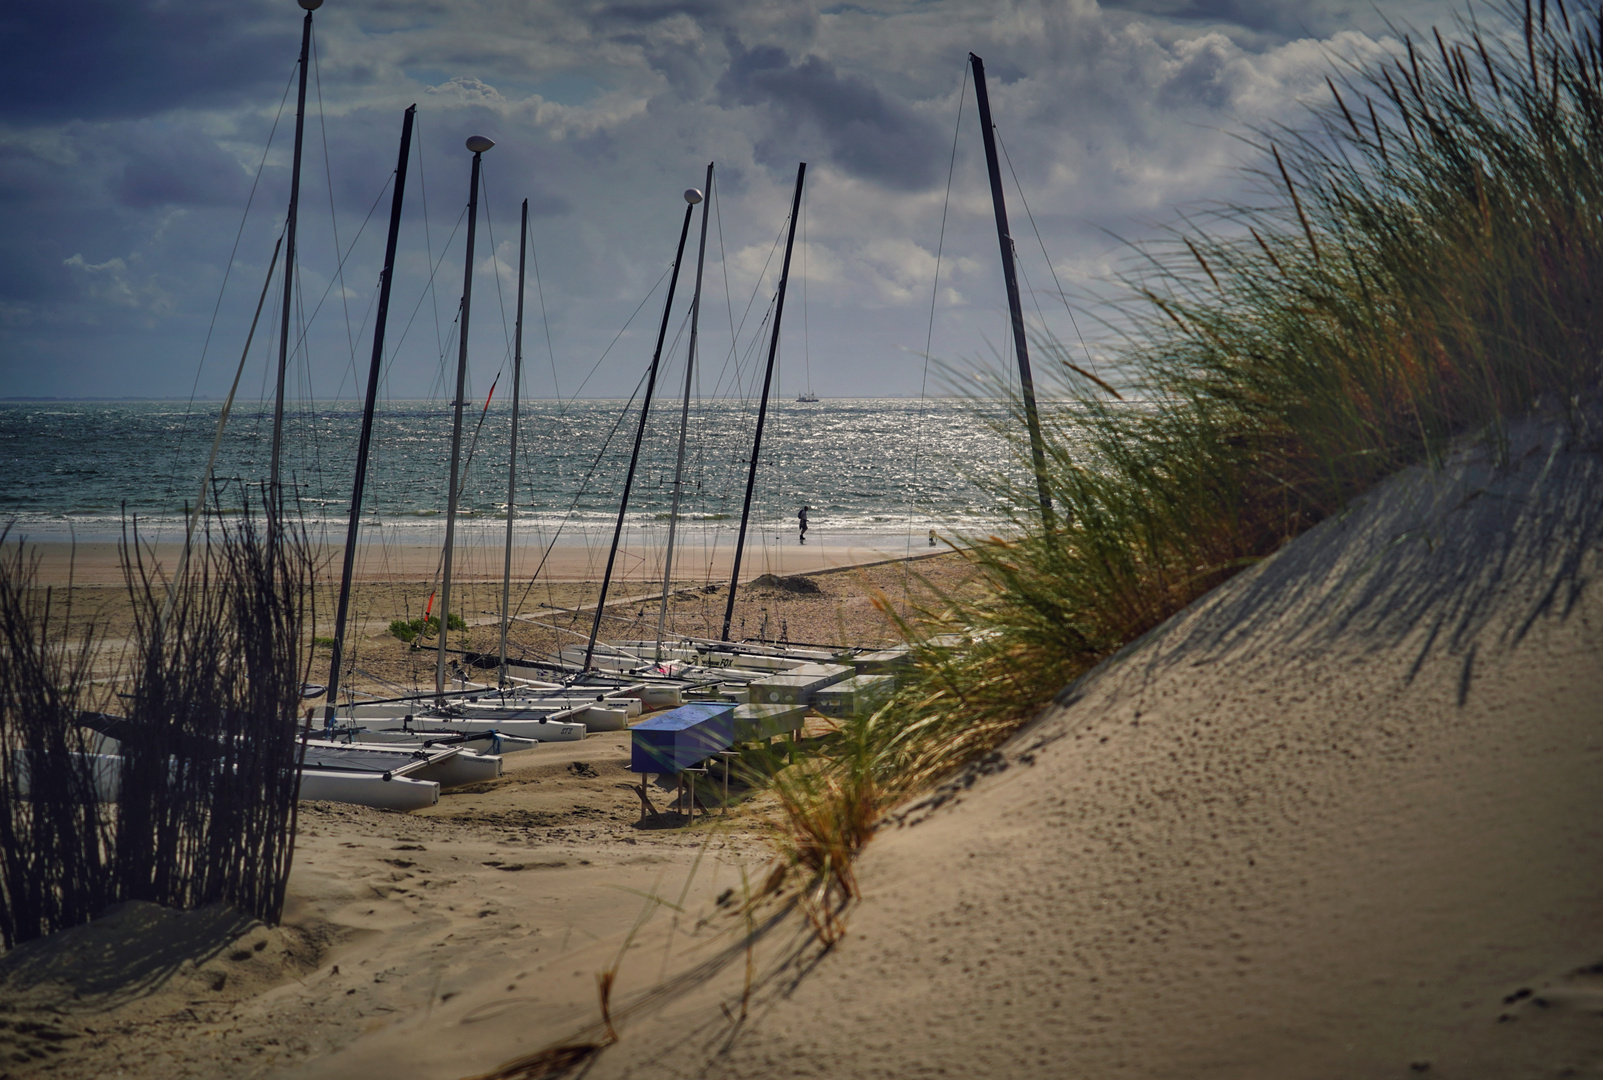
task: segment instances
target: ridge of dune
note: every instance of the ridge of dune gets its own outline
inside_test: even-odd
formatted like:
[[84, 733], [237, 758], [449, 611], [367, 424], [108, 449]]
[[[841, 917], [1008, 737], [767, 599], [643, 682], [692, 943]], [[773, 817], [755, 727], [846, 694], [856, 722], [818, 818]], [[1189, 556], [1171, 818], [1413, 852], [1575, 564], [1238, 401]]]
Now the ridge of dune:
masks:
[[1482, 446], [1395, 476], [1255, 568], [1230, 581], [1080, 680], [990, 761], [894, 817], [859, 858], [860, 899], [843, 940], [829, 951], [770, 941], [743, 1021], [740, 964], [628, 1019], [619, 1042], [591, 1063], [586, 1076], [843, 1077], [987, 1076], [1484, 1077], [1603, 1075], [1603, 595], [1603, 410], [1593, 408], [1572, 426], [1540, 418], [1512, 425], [1503, 466]]

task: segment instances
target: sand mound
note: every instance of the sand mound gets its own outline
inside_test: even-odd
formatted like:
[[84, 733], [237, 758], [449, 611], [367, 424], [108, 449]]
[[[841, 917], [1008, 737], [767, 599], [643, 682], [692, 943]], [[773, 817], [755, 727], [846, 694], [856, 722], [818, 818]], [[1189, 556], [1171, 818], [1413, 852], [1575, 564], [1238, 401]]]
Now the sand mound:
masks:
[[822, 595], [824, 590], [812, 578], [803, 576], [782, 576], [769, 573], [765, 573], [752, 580], [750, 587], [800, 595]]
[[34, 1069], [76, 1062], [89, 1042], [105, 1042], [104, 1017], [115, 1011], [121, 1024], [137, 1023], [203, 1002], [214, 1007], [253, 998], [312, 969], [335, 932], [329, 927], [322, 934], [304, 927], [269, 928], [223, 904], [182, 912], [147, 902], [132, 901], [115, 905], [94, 922], [21, 945], [0, 957], [0, 1076], [21, 1075]]
[[1506, 469], [1478, 449], [1398, 477], [1151, 634], [1060, 695], [1059, 703], [979, 770], [900, 814], [860, 859], [863, 892], [845, 940], [829, 952], [770, 948], [744, 1005], [741, 964], [629, 1022], [587, 1075], [815, 1076], [1464, 1077], [1598, 1075], [1603, 1068], [1603, 783], [1603, 464], [1596, 413], [1581, 431], [1534, 421], [1513, 430]]

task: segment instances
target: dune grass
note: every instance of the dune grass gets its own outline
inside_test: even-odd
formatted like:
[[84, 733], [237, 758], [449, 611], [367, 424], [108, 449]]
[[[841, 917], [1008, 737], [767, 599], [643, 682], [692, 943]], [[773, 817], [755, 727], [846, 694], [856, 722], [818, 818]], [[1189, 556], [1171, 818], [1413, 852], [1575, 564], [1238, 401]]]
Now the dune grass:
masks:
[[1342, 507], [1372, 484], [1407, 465], [1438, 460], [1455, 440], [1478, 436], [1500, 449], [1507, 420], [1538, 408], [1568, 410], [1599, 386], [1603, 307], [1603, 11], [1569, 9], [1557, 0], [1536, 9], [1507, 2], [1422, 34], [1400, 34], [1402, 49], [1382, 62], [1333, 66], [1324, 100], [1310, 105], [1305, 124], [1256, 132], [1253, 200], [1186, 219], [1157, 243], [1138, 248], [1139, 268], [1123, 280], [1122, 311], [1132, 329], [1118, 348], [1119, 397], [1077, 374], [1062, 351], [1043, 341], [1041, 383], [1052, 387], [1043, 411], [1050, 492], [1063, 517], [1054, 533], [1042, 531], [1020, 406], [1002, 428], [1014, 447], [1015, 467], [976, 478], [1015, 509], [1009, 538], [972, 537], [964, 550], [987, 586], [981, 600], [950, 597], [904, 630], [914, 643], [951, 632], [967, 643], [951, 649], [917, 644], [918, 667], [887, 709], [849, 722], [829, 757], [780, 779], [793, 833], [786, 852], [841, 904], [856, 894], [850, 862], [885, 809], [998, 744], [1079, 674]]

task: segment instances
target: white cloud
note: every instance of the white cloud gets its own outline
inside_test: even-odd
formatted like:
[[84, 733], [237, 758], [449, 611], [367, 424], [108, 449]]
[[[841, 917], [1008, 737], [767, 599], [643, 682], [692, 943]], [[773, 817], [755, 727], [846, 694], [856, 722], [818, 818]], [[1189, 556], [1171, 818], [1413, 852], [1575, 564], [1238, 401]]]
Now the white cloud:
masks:
[[[922, 350], [939, 244], [941, 271], [935, 352], [982, 357], [1001, 323], [1002, 290], [972, 87], [960, 90], [969, 49], [986, 58], [993, 108], [1012, 165], [1003, 164], [1016, 244], [1037, 291], [1052, 287], [1034, 232], [1037, 226], [1062, 284], [1079, 291], [1106, 277], [1122, 257], [1110, 234], [1138, 238], [1157, 220], [1240, 190], [1234, 167], [1246, 151], [1232, 132], [1296, 117], [1297, 100], [1319, 96], [1332, 55], [1362, 58], [1395, 47], [1379, 30], [1340, 29], [1340, 6], [1311, 7], [1305, 23], [1326, 36], [1288, 36], [1268, 7], [1237, 4], [1252, 25], [1187, 13], [1191, 5], [1149, 2], [1156, 14], [1080, 0], [825, 3], [821, 0], [689, 0], [671, 5], [553, 0], [351, 0], [318, 12], [320, 114], [308, 126], [301, 248], [303, 289], [318, 296], [334, 271], [330, 197], [343, 244], [369, 223], [344, 277], [352, 301], [371, 291], [388, 202], [378, 196], [392, 166], [401, 110], [417, 101], [420, 121], [393, 308], [412, 328], [391, 330], [399, 349], [390, 392], [425, 393], [437, 374], [436, 338], [448, 334], [461, 276], [459, 220], [468, 164], [461, 138], [479, 130], [499, 142], [484, 164], [497, 248], [475, 268], [483, 287], [516, 279], [517, 202], [527, 194], [555, 351], [562, 364], [586, 370], [667, 265], [683, 206], [678, 193], [717, 160], [719, 229], [710, 234], [708, 302], [732, 295], [738, 319], [788, 208], [796, 161], [809, 161], [806, 267], [813, 354], [840, 368], [823, 380], [847, 393], [896, 389], [879, 361], [901, 345]], [[291, 115], [277, 115], [289, 59], [249, 101], [191, 93], [153, 117], [32, 126], [12, 118], [0, 135], [0, 219], [1, 306], [38, 314], [82, 308], [107, 327], [108, 340], [182, 393], [195, 374], [174, 358], [196, 356], [243, 209], [228, 184], [247, 189], [275, 118], [278, 126], [239, 252], [258, 267], [232, 277], [219, 334], [246, 323], [285, 205]], [[47, 338], [0, 337], [4, 387], [21, 393]], [[627, 393], [642, 361], [621, 345], [589, 389]], [[499, 353], [505, 340], [493, 308], [476, 303], [474, 340]], [[154, 332], [111, 336], [129, 312], [158, 319]], [[949, 203], [946, 182], [961, 96], [961, 121]], [[345, 354], [345, 327], [330, 324], [321, 331]], [[1413, 15], [1426, 0], [1396, 0], [1387, 9]], [[92, 264], [81, 251], [138, 253]], [[440, 265], [433, 294], [424, 293], [433, 260]], [[778, 252], [760, 289], [777, 284]]]
[[451, 99], [463, 104], [485, 105], [494, 106], [506, 103], [506, 98], [494, 87], [473, 76], [456, 76], [439, 85], [426, 87], [425, 93]]

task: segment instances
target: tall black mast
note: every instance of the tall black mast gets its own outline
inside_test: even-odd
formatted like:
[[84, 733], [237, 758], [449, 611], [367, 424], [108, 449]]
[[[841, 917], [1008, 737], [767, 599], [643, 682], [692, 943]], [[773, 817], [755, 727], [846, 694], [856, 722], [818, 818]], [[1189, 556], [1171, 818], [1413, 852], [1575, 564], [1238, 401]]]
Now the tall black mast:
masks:
[[[698, 346], [699, 311], [708, 226], [708, 202], [703, 202], [696, 277], [691, 309], [691, 321], [684, 390], [680, 421], [675, 473], [667, 543], [665, 548], [663, 593], [656, 635], [656, 660], [661, 660], [661, 646], [664, 630], [673, 563], [674, 545], [682, 491], [682, 478], [687, 439], [688, 413]], [[704, 192], [698, 199], [710, 200], [714, 163], [708, 162]], [[686, 191], [686, 199], [690, 200], [691, 192]]]
[[756, 427], [730, 586], [721, 636], [722, 641], [730, 641], [730, 631], [756, 474], [778, 343], [786, 290], [805, 174], [806, 164], [801, 162], [798, 169], [782, 271], [777, 294], [770, 346]]
[[699, 194], [691, 189], [686, 192], [687, 206], [678, 243], [658, 338], [649, 370], [643, 405], [620, 505], [615, 531], [583, 663], [583, 670], [590, 668], [620, 540], [628, 501], [635, 473], [656, 379], [689, 226], [695, 203], [701, 201]]
[[977, 55], [970, 53], [969, 57], [973, 70], [1005, 282], [1020, 377], [1020, 387], [1030, 439], [1033, 463], [1044, 527], [1049, 534], [1055, 524], [1048, 484], [1043, 443], [1040, 427], [1014, 260], [1014, 253], [1004, 199], [983, 62]]
[[466, 373], [468, 358], [469, 325], [478, 197], [482, 153], [495, 146], [493, 141], [481, 135], [472, 135], [466, 141], [466, 147], [473, 153], [468, 210], [463, 293], [460, 312], [458, 365], [454, 403], [454, 418], [440, 604], [436, 673], [436, 695], [440, 704], [444, 704], [444, 677], [449, 618], [449, 605], [455, 520], [459, 498], [459, 469]]
[[[269, 488], [269, 496], [277, 507], [281, 501], [280, 470], [284, 401], [295, 265], [295, 252], [304, 127], [310, 41], [314, 12], [324, 0], [297, 0], [306, 12], [299, 58], [299, 82], [290, 192], [285, 234], [285, 264], [273, 427], [272, 431]], [[271, 513], [268, 518], [270, 524], [276, 519]]]
[[524, 199], [522, 204], [520, 236], [520, 250], [514, 346], [514, 364], [508, 482], [507, 516], [498, 674], [498, 682], [505, 686], [507, 671], [507, 642], [510, 596], [510, 579], [512, 560], [514, 514], [516, 486], [517, 441], [520, 399], [526, 257], [528, 249], [528, 200]]
[[341, 674], [357, 537], [370, 449], [377, 390], [380, 378], [389, 304], [416, 104], [405, 111], [397, 163], [384, 262], [381, 273], [372, 352], [353, 485], [353, 493], [343, 557], [342, 575], [336, 613], [330, 676], [326, 693], [325, 725], [333, 727]]

